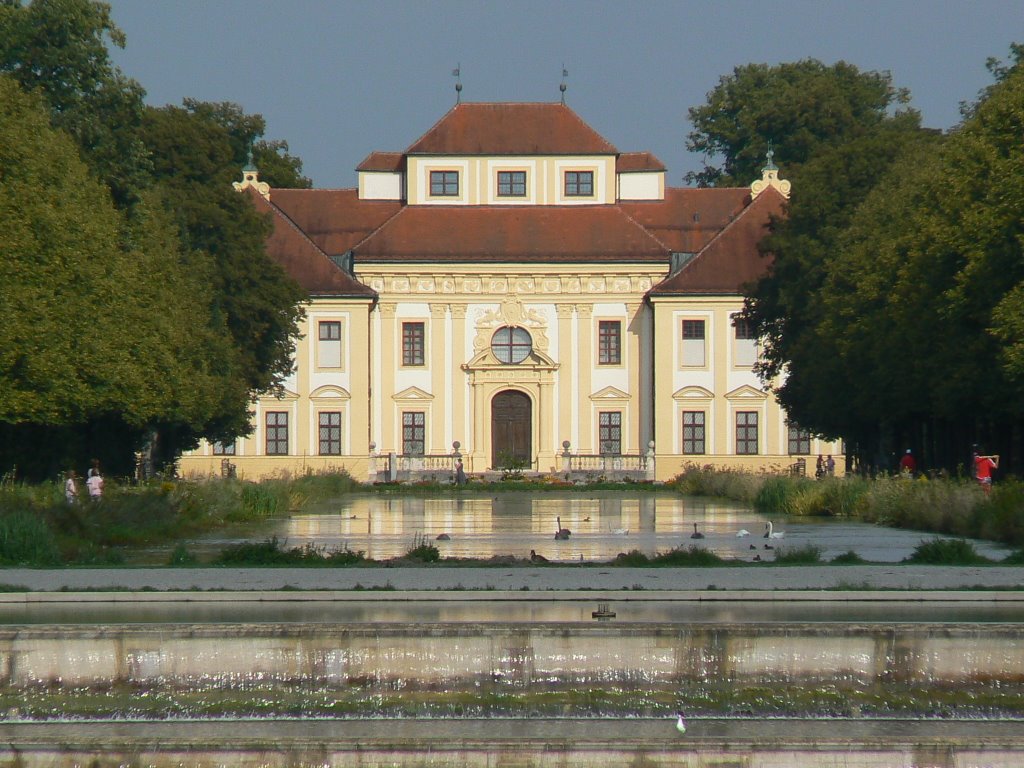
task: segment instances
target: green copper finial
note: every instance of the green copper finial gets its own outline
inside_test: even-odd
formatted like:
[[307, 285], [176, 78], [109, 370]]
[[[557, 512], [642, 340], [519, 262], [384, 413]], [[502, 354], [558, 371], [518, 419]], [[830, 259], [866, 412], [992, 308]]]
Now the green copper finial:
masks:
[[773, 160], [774, 152], [772, 146], [772, 142], [773, 141], [769, 140], [768, 145], [768, 150], [766, 154], [767, 160], [766, 165], [763, 170], [778, 170], [777, 166], [774, 164]]
[[251, 146], [247, 154], [247, 160], [246, 164], [243, 169], [243, 172], [257, 172], [258, 170], [253, 161], [253, 156]]

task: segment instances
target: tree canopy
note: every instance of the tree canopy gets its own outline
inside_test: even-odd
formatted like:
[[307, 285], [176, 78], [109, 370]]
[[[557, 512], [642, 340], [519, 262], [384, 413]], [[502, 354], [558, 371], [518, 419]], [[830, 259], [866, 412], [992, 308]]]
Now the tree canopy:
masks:
[[110, 62], [108, 46], [126, 43], [106, 3], [89, 0], [0, 0], [0, 163], [5, 219], [0, 224], [0, 260], [10, 278], [0, 289], [0, 344], [0, 466], [39, 476], [96, 455], [111, 469], [127, 472], [133, 451], [154, 432], [159, 433], [165, 459], [204, 436], [215, 439], [239, 436], [250, 428], [248, 407], [255, 394], [272, 389], [288, 374], [303, 294], [264, 251], [268, 225], [231, 186], [251, 156], [272, 186], [310, 186], [299, 159], [289, 154], [287, 142], [264, 140], [265, 121], [233, 104], [186, 100], [183, 107], [146, 108], [142, 88]]
[[907, 90], [893, 88], [889, 72], [863, 72], [853, 65], [841, 61], [829, 67], [814, 58], [796, 62], [776, 65], [752, 64], [736, 67], [731, 74], [720, 78], [718, 85], [707, 94], [706, 103], [689, 109], [689, 117], [694, 127], [687, 137], [687, 149], [705, 154], [706, 163], [703, 171], [687, 173], [687, 180], [702, 186], [745, 186], [758, 177], [770, 144], [775, 154], [775, 160], [795, 182], [800, 175], [800, 167], [826, 147], [837, 147], [870, 131], [891, 117], [891, 109], [909, 101]]
[[[768, 276], [751, 291], [746, 310], [766, 339], [761, 371], [768, 378], [779, 377], [778, 396], [790, 415], [807, 428], [847, 440], [848, 448], [885, 467], [895, 451], [913, 446], [932, 465], [954, 470], [967, 460], [971, 444], [980, 441], [1018, 461], [1024, 387], [1022, 301], [1024, 294], [1024, 206], [1019, 191], [1024, 181], [1024, 75], [1016, 47], [1017, 64], [1002, 69], [998, 79], [966, 113], [964, 123], [946, 137], [897, 130], [894, 121], [867, 146], [862, 141], [820, 153], [805, 165], [802, 185], [795, 190], [788, 220], [780, 223], [764, 245], [776, 256]], [[858, 174], [854, 163], [830, 181], [846, 199], [830, 214], [828, 191], [813, 182], [815, 170], [855, 151], [867, 173]]]

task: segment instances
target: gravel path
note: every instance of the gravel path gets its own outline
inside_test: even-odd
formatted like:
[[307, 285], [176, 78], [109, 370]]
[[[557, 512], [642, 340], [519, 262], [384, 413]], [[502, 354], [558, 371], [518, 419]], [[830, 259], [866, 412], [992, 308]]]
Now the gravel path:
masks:
[[915, 566], [902, 565], [785, 567], [766, 566], [695, 568], [629, 568], [594, 566], [413, 567], [341, 568], [113, 568], [42, 569], [0, 568], [0, 588], [7, 592], [190, 590], [271, 591], [280, 590], [364, 590], [383, 589], [401, 591], [474, 590], [499, 591], [630, 590], [700, 591], [707, 590], [775, 591], [780, 590], [1024, 590], [1024, 567], [997, 566], [979, 567]]

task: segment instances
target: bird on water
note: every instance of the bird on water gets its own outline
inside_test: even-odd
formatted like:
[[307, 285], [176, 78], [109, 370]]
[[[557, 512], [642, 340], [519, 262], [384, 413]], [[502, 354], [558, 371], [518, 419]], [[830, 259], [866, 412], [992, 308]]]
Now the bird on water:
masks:
[[697, 523], [695, 521], [693, 524], [694, 532], [690, 536], [691, 539], [703, 539], [705, 535], [698, 531]]
[[773, 524], [770, 520], [766, 523], [765, 532], [762, 538], [781, 539], [785, 536], [785, 532], [778, 532], [774, 531]]
[[681, 733], [686, 733], [687, 728], [685, 720], [683, 715], [680, 711], [677, 715], [676, 729]]

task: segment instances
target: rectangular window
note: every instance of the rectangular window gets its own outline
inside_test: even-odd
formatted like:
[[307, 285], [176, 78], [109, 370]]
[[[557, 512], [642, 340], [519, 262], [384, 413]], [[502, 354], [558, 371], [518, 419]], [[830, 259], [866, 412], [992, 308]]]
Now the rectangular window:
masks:
[[567, 171], [565, 174], [565, 196], [584, 196], [588, 197], [593, 196], [594, 192], [592, 171]]
[[741, 411], [736, 413], [736, 454], [741, 455], [758, 455], [758, 412]]
[[788, 428], [788, 453], [792, 455], [810, 455], [810, 433], [796, 426], [790, 425]]
[[497, 175], [498, 177], [498, 191], [497, 193], [499, 197], [526, 197], [526, 171], [499, 171]]
[[403, 366], [423, 366], [425, 362], [425, 327], [423, 322], [406, 322], [402, 323]]
[[621, 321], [600, 321], [598, 337], [599, 346], [598, 355], [598, 362], [602, 365], [616, 365], [621, 364]]
[[459, 173], [456, 171], [430, 171], [430, 196], [458, 196], [459, 192]]
[[231, 455], [235, 455], [236, 451], [235, 441], [228, 442], [216, 441], [212, 445], [214, 455], [223, 455], [227, 456]]
[[757, 362], [757, 342], [751, 322], [737, 315], [733, 315], [733, 322], [735, 337], [735, 366], [750, 367]]
[[319, 455], [341, 455], [341, 412], [319, 412]]
[[329, 368], [336, 368], [341, 366], [341, 321], [323, 321], [318, 323], [318, 338], [317, 361], [319, 367]]
[[705, 440], [705, 411], [684, 411], [682, 415], [683, 419], [683, 440], [682, 453], [690, 455], [701, 455], [706, 453]]
[[706, 360], [705, 320], [682, 320], [682, 366], [705, 366]]
[[423, 456], [425, 451], [425, 412], [405, 412], [401, 415], [403, 419], [403, 445], [402, 450], [404, 456]]
[[599, 442], [601, 455], [621, 455], [621, 412], [599, 412]]
[[289, 451], [288, 446], [288, 412], [272, 412], [265, 413], [266, 455], [287, 455]]

